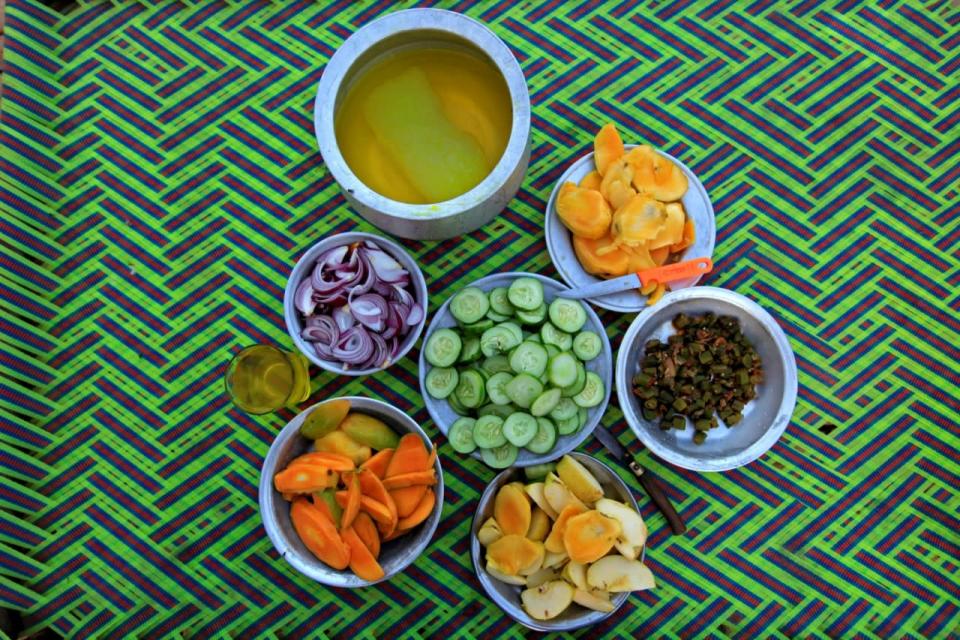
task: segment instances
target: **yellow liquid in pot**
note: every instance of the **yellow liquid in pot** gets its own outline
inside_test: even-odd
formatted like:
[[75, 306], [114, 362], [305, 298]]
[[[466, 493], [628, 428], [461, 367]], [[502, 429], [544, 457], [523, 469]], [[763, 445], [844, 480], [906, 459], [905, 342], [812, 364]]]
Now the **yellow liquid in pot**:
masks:
[[366, 186], [388, 198], [411, 204], [432, 204], [455, 198], [476, 186], [490, 173], [504, 152], [512, 128], [512, 108], [508, 88], [496, 67], [486, 58], [463, 47], [437, 45], [392, 51], [375, 59], [361, 71], [347, 90], [337, 111], [335, 124], [338, 146], [349, 167]]

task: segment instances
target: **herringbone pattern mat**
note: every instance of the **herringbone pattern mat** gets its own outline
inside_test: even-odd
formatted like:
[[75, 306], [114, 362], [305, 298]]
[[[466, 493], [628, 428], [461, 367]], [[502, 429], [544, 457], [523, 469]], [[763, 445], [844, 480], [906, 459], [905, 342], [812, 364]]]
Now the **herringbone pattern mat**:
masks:
[[[358, 592], [328, 590], [298, 576], [273, 554], [260, 526], [255, 495], [259, 466], [273, 435], [291, 414], [257, 418], [231, 410], [220, 387], [228, 354], [256, 340], [289, 345], [278, 304], [290, 265], [317, 237], [356, 227], [372, 230], [348, 209], [315, 150], [311, 120], [313, 92], [329, 54], [355, 29], [390, 8], [391, 2], [87, 3], [64, 17], [25, 0], [8, 0], [0, 227], [0, 410], [0, 604], [24, 610], [32, 629], [49, 625], [67, 637], [121, 637], [524, 636], [483, 596], [472, 573], [466, 540], [473, 506], [491, 471], [452, 452], [423, 411], [412, 357], [377, 376], [355, 381], [316, 372], [314, 398], [356, 392], [386, 399], [409, 411], [440, 440], [448, 491], [443, 520], [432, 546], [406, 573], [382, 587]], [[778, 637], [955, 637], [960, 623], [960, 392], [958, 177], [960, 162], [960, 10], [949, 2], [823, 1], [481, 2], [439, 3], [487, 22], [513, 48], [527, 75], [534, 107], [533, 161], [522, 191], [500, 218], [469, 237], [438, 243], [405, 242], [428, 273], [433, 309], [464, 281], [505, 269], [552, 274], [541, 231], [545, 199], [567, 161], [584, 151], [600, 123], [615, 120], [628, 140], [646, 140], [684, 159], [703, 178], [718, 212], [717, 271], [709, 281], [756, 298], [782, 322], [796, 351], [801, 379], [799, 405], [786, 435], [765, 458], [737, 472], [697, 476], [644, 459], [665, 477], [691, 531], [671, 538], [662, 519], [644, 502], [652, 533], [647, 556], [661, 587], [635, 596], [609, 623], [577, 636]], [[612, 405], [604, 422], [630, 443], [620, 412]], [[604, 316], [616, 344], [630, 317]]]

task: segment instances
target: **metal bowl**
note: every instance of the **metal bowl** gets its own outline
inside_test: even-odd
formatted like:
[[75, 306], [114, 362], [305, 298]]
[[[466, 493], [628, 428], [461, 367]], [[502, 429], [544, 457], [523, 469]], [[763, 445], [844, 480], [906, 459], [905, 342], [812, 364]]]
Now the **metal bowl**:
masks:
[[[666, 294], [660, 302], [637, 316], [624, 336], [618, 353], [616, 374], [619, 403], [629, 426], [652, 453], [677, 466], [696, 471], [725, 471], [754, 461], [774, 445], [790, 422], [797, 396], [797, 376], [795, 358], [787, 338], [775, 320], [755, 302], [730, 290], [710, 287], [697, 287]], [[742, 331], [757, 351], [762, 361], [764, 380], [757, 388], [757, 397], [745, 406], [742, 421], [732, 429], [723, 425], [710, 431], [706, 441], [699, 446], [692, 441], [693, 429], [689, 421], [684, 431], [672, 430], [662, 431], [657, 424], [643, 419], [639, 399], [632, 392], [632, 379], [638, 372], [646, 341], [652, 339], [664, 340], [674, 332], [670, 321], [679, 313], [698, 315], [709, 312], [738, 319]]]
[[[480, 499], [471, 527], [471, 554], [476, 575], [487, 594], [502, 610], [519, 623], [533, 630], [545, 632], [563, 632], [598, 623], [614, 614], [628, 599], [629, 593], [612, 593], [613, 611], [603, 612], [588, 609], [574, 603], [563, 613], [556, 618], [547, 621], [533, 619], [522, 608], [520, 596], [523, 587], [508, 584], [490, 576], [485, 569], [484, 552], [476, 535], [484, 521], [493, 515], [495, 497], [500, 488], [513, 481], [527, 482], [520, 468], [512, 468], [499, 473], [487, 487]], [[618, 475], [605, 464], [588, 455], [575, 452], [568, 454], [586, 466], [602, 485], [606, 496], [622, 500], [639, 512], [635, 498], [629, 488]]]
[[[354, 33], [339, 47], [327, 64], [318, 86], [314, 110], [314, 125], [320, 152], [327, 167], [348, 201], [359, 214], [376, 226], [398, 236], [417, 239], [445, 239], [465, 234], [485, 224], [502, 211], [519, 189], [527, 168], [530, 151], [530, 104], [527, 86], [521, 67], [506, 44], [484, 25], [464, 15], [439, 9], [410, 9], [395, 12], [371, 22]], [[372, 60], [385, 52], [404, 46], [439, 42], [464, 46], [487, 57], [501, 73], [509, 91], [513, 111], [512, 128], [504, 153], [489, 175], [471, 190], [453, 199], [433, 204], [409, 204], [390, 199], [374, 191], [361, 182], [349, 167], [339, 150], [335, 132], [335, 115], [344, 93], [354, 77]]]
[[[360, 232], [347, 232], [325, 237], [307, 250], [297, 262], [288, 278], [283, 301], [285, 322], [288, 332], [297, 348], [313, 363], [324, 369], [340, 375], [357, 376], [372, 374], [387, 368], [404, 357], [417, 341], [426, 323], [426, 311], [428, 307], [428, 294], [425, 278], [416, 261], [398, 244], [377, 235]], [[321, 358], [312, 345], [301, 337], [303, 322], [294, 302], [294, 295], [297, 287], [313, 268], [318, 257], [328, 250], [342, 245], [362, 241], [372, 241], [393, 257], [410, 273], [412, 294], [415, 299], [424, 309], [424, 317], [404, 338], [396, 358], [383, 367], [361, 369], [344, 367], [341, 363]]]
[[[588, 305], [583, 305], [588, 315], [583, 329], [593, 331], [601, 337], [603, 348], [600, 355], [584, 365], [586, 369], [597, 374], [605, 384], [605, 395], [602, 403], [588, 410], [588, 420], [582, 429], [565, 436], [558, 435], [554, 448], [546, 454], [538, 455], [521, 448], [514, 466], [524, 467], [543, 463], [557, 458], [577, 448], [593, 431], [601, 419], [609, 402], [612, 385], [613, 355], [602, 321]], [[452, 409], [447, 401], [433, 398], [426, 390], [425, 376], [432, 367], [426, 360], [423, 347], [420, 349], [419, 374], [421, 393], [430, 416], [442, 433], [446, 436], [451, 425], [460, 416]], [[537, 274], [522, 272], [508, 272], [488, 276], [463, 286], [477, 287], [486, 292], [498, 287], [507, 287], [515, 278], [526, 277], [537, 279], [543, 284], [545, 303], [553, 300], [557, 292], [568, 288], [554, 280]], [[425, 334], [424, 345], [439, 328], [451, 328], [456, 326], [456, 322], [449, 310], [449, 298], [436, 312]], [[482, 459], [478, 449], [468, 455], [478, 460]]]
[[[568, 181], [578, 184], [595, 166], [593, 158], [595, 154], [591, 152], [576, 160], [556, 183], [548, 202], [545, 223], [545, 234], [549, 254], [555, 267], [565, 282], [573, 288], [579, 288], [602, 280], [586, 272], [581, 265], [574, 251], [571, 233], [563, 224], [556, 211], [556, 201], [561, 185]], [[688, 178], [689, 187], [681, 202], [689, 217], [694, 223], [696, 231], [695, 243], [684, 251], [680, 259], [685, 260], [708, 257], [712, 258], [715, 243], [716, 227], [714, 210], [706, 190], [695, 174], [677, 158], [658, 150], [661, 155], [669, 158], [678, 165]], [[589, 299], [591, 303], [606, 309], [627, 313], [639, 312], [646, 308], [646, 298], [638, 289]], [[674, 291], [694, 286], [701, 279], [698, 277], [671, 282], [669, 287]], [[624, 145], [627, 151], [638, 145]]]
[[[433, 511], [427, 519], [415, 529], [403, 536], [383, 543], [378, 560], [385, 574], [380, 580], [372, 582], [360, 578], [348, 570], [342, 571], [333, 569], [315, 557], [301, 541], [290, 520], [290, 505], [273, 486], [273, 478], [276, 472], [285, 468], [292, 459], [308, 451], [311, 441], [301, 436], [299, 430], [304, 418], [320, 403], [303, 411], [290, 421], [277, 436], [270, 448], [262, 466], [259, 488], [259, 502], [262, 521], [267, 534], [278, 553], [298, 572], [318, 582], [335, 587], [358, 588], [384, 581], [401, 572], [423, 552], [432, 538], [440, 519], [443, 505], [444, 481], [439, 457], [435, 460], [434, 467], [438, 481], [434, 487], [437, 499]], [[355, 396], [341, 398], [351, 401], [351, 410], [378, 418], [400, 434], [417, 433], [429, 449], [432, 445], [430, 439], [414, 420], [397, 408], [375, 399]]]

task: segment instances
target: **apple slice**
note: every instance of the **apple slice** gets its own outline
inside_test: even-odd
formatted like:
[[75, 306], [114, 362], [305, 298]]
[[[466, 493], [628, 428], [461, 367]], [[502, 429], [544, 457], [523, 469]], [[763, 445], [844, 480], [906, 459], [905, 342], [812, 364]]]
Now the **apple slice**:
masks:
[[554, 552], [546, 551], [542, 566], [544, 568], [558, 568], [569, 559], [569, 557], [565, 550], [561, 552]]
[[526, 576], [526, 586], [529, 588], [534, 588], [553, 580], [559, 580], [561, 577], [559, 573], [553, 568], [541, 568], [541, 569]]
[[565, 566], [562, 572], [562, 577], [572, 584], [575, 587], [580, 590], [590, 590], [586, 580], [586, 565], [570, 560]]
[[648, 530], [640, 514], [632, 508], [623, 503], [606, 498], [602, 498], [596, 502], [595, 507], [598, 512], [620, 523], [621, 531], [617, 538], [615, 545], [618, 551], [627, 559], [636, 560], [639, 556], [647, 538]]
[[508, 575], [500, 571], [488, 561], [486, 567], [487, 573], [492, 577], [502, 582], [509, 584], [520, 586], [526, 586], [526, 581], [523, 577]]
[[477, 537], [480, 543], [484, 546], [488, 546], [503, 536], [503, 533], [497, 521], [493, 517], [489, 517], [483, 524], [477, 533]]
[[535, 588], [529, 588], [521, 592], [521, 598], [525, 611], [533, 618], [540, 620], [546, 620], [554, 618], [562, 613], [573, 602], [574, 587], [561, 580], [552, 580], [544, 583]]
[[577, 498], [585, 503], [590, 504], [604, 497], [604, 492], [600, 484], [585, 466], [569, 455], [564, 455], [557, 464], [556, 471], [560, 479], [564, 484]]
[[554, 511], [558, 514], [568, 505], [574, 504], [582, 508], [582, 512], [588, 509], [579, 498], [571, 492], [568, 488], [556, 474], [552, 473], [548, 475], [544, 484], [544, 497]]
[[556, 520], [559, 512], [554, 510], [545, 497], [544, 491], [545, 485], [543, 482], [529, 483], [523, 488], [527, 494], [534, 503], [544, 511], [551, 520]]
[[592, 588], [612, 592], [623, 592], [650, 589], [655, 587], [655, 580], [649, 569], [640, 561], [632, 560], [616, 555], [610, 555], [602, 558], [591, 564], [587, 570], [587, 583]]
[[610, 598], [609, 593], [595, 590], [585, 590], [577, 588], [574, 593], [573, 598], [574, 602], [584, 607], [603, 612], [610, 612], [614, 610], [614, 606]]

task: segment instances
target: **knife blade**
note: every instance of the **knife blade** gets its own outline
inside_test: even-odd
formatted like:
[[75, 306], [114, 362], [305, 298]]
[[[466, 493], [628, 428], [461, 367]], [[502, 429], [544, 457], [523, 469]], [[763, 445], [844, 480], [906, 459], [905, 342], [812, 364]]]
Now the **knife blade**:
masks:
[[711, 258], [700, 258], [654, 268], [599, 282], [574, 289], [564, 290], [556, 294], [558, 297], [574, 299], [594, 298], [639, 288], [653, 281], [665, 283], [697, 276], [708, 273], [712, 270], [713, 264]]
[[629, 455], [613, 434], [605, 426], [597, 425], [595, 429], [595, 434], [608, 452], [636, 476], [651, 500], [667, 520], [672, 531], [676, 535], [682, 535], [686, 530], [685, 523], [673, 506], [664, 490], [661, 482], [657, 476], [637, 463], [633, 456]]

